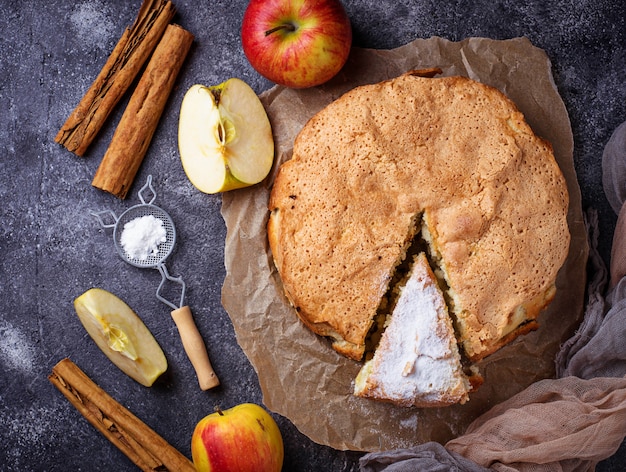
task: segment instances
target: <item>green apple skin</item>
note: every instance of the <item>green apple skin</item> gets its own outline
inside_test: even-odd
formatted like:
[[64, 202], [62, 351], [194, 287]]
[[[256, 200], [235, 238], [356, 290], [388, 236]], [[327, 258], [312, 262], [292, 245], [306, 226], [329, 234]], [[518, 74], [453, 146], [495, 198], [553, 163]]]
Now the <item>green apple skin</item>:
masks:
[[241, 30], [242, 45], [245, 54], [253, 68], [266, 78], [278, 84], [291, 88], [307, 88], [325, 83], [337, 74], [347, 61], [350, 52], [352, 40], [352, 31], [349, 18], [340, 0], [251, 0], [244, 14]]
[[261, 406], [251, 403], [243, 403], [230, 409], [213, 413], [205, 417], [197, 423], [192, 436], [191, 443], [192, 458], [197, 472], [281, 472], [284, 458], [284, 449], [282, 437], [278, 426], [273, 419]]
[[273, 164], [274, 154], [274, 144], [271, 126], [263, 105], [254, 91], [243, 81], [237, 78], [232, 78], [216, 86], [193, 85], [186, 93], [181, 104], [179, 120], [178, 143], [181, 162], [184, 170], [191, 183], [202, 192], [213, 194], [250, 186], [261, 182], [268, 174]]

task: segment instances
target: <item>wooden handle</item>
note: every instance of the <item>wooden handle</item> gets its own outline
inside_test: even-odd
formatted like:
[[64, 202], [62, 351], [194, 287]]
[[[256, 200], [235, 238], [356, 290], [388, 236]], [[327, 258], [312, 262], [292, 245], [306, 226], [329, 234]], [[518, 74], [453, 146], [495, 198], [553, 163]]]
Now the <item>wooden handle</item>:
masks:
[[204, 342], [195, 324], [190, 308], [188, 306], [184, 306], [171, 312], [171, 315], [178, 329], [185, 351], [195, 370], [198, 378], [199, 384], [202, 390], [207, 390], [217, 386], [220, 382], [211, 365]]

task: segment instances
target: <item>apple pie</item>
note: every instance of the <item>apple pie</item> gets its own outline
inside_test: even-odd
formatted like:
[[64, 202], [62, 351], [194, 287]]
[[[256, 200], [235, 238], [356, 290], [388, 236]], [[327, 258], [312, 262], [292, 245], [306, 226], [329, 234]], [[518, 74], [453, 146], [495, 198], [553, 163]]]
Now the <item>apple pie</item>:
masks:
[[537, 326], [537, 317], [555, 296], [555, 279], [568, 254], [570, 238], [566, 216], [569, 200], [565, 181], [548, 142], [536, 136], [512, 101], [496, 89], [464, 77], [425, 78], [410, 72], [391, 80], [352, 89], [312, 117], [296, 137], [292, 158], [280, 167], [272, 188], [269, 205], [268, 239], [285, 293], [303, 323], [317, 334], [330, 338], [335, 351], [358, 361], [374, 347], [397, 300], [393, 295], [395, 285], [406, 279], [407, 265], [414, 255], [423, 251], [443, 293], [461, 356], [472, 364]]

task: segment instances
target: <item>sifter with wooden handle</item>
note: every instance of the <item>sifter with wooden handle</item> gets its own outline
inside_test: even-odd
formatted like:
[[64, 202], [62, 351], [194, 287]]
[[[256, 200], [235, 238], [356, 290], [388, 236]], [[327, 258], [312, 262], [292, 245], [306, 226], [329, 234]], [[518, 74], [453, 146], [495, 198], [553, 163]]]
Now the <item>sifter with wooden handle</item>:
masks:
[[[152, 175], [147, 177], [147, 182], [138, 192], [141, 203], [128, 209], [118, 218], [112, 211], [108, 210], [91, 213], [96, 217], [103, 228], [113, 228], [114, 243], [117, 251], [121, 258], [132, 265], [141, 268], [157, 268], [161, 275], [161, 281], [156, 292], [157, 298], [172, 309], [171, 315], [178, 329], [184, 349], [195, 370], [201, 389], [207, 390], [217, 386], [220, 382], [211, 365], [205, 345], [194, 321], [192, 313], [188, 305], [184, 304], [186, 287], [185, 283], [181, 277], [174, 277], [170, 275], [165, 265], [165, 260], [173, 250], [176, 238], [176, 231], [171, 217], [161, 208], [153, 204], [156, 197], [156, 193], [152, 185]], [[126, 251], [122, 243], [122, 235], [127, 223], [146, 216], [151, 216], [161, 221], [165, 230], [165, 236], [156, 249], [140, 257]], [[163, 294], [168, 284], [178, 284], [180, 288], [180, 297], [178, 305], [166, 298]], [[144, 192], [152, 195], [148, 202], [144, 197]], [[106, 223], [107, 217], [112, 217], [115, 223]]]

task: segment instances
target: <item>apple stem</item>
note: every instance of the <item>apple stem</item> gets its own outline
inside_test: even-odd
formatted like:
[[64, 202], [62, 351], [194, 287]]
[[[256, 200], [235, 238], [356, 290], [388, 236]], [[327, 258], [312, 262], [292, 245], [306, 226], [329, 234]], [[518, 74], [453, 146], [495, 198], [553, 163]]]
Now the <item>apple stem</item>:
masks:
[[223, 412], [219, 406], [215, 406], [214, 410], [219, 414], [217, 415], [224, 416]]
[[285, 30], [289, 32], [292, 32], [296, 30], [296, 26], [291, 23], [286, 23], [275, 27], [269, 30], [265, 31], [265, 36], [269, 36], [269, 35], [281, 30]]

